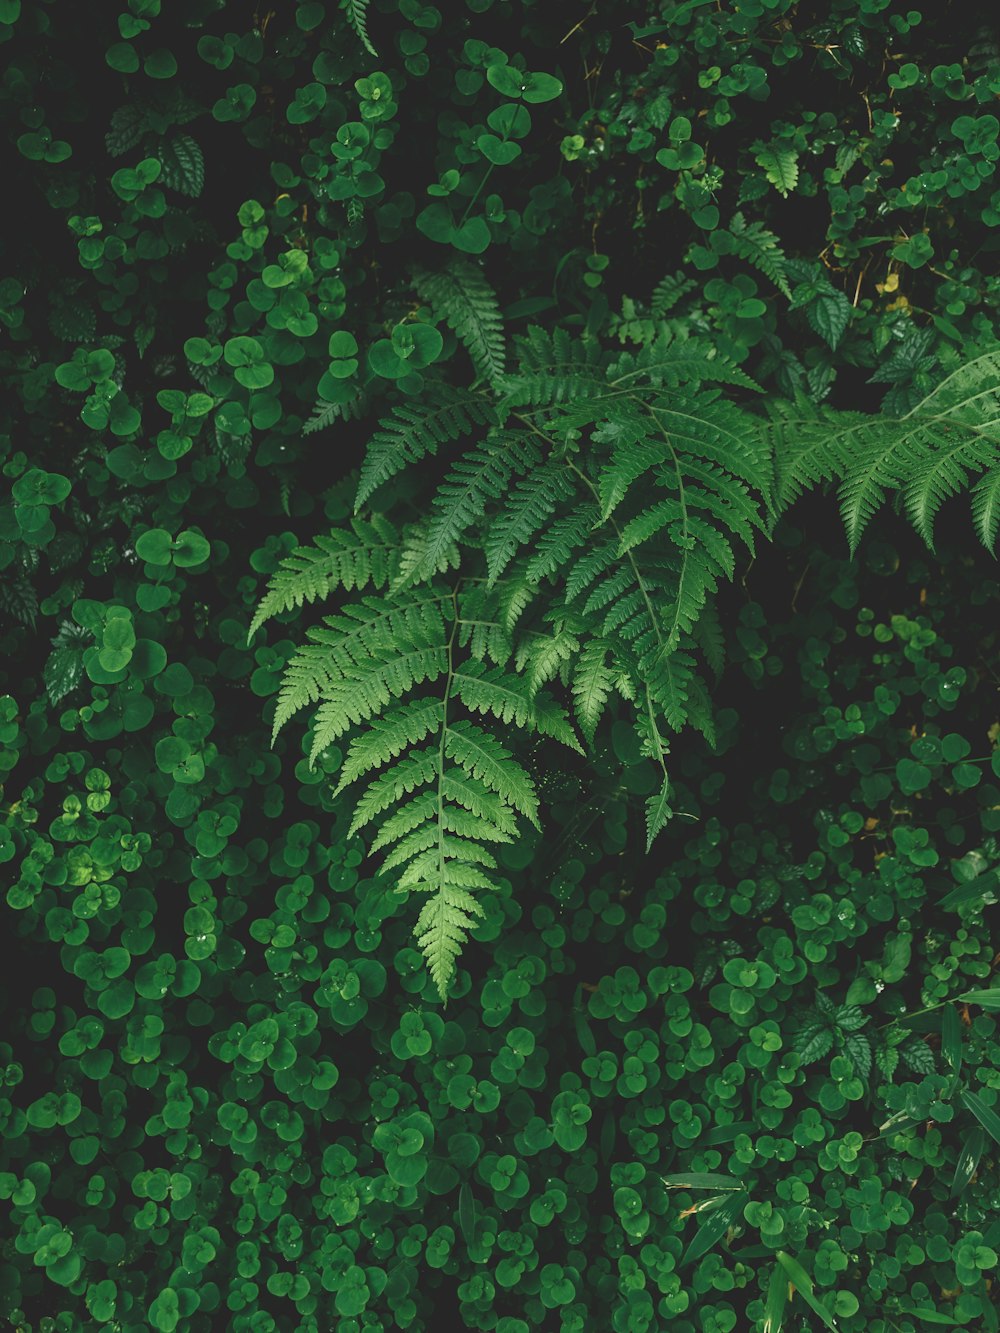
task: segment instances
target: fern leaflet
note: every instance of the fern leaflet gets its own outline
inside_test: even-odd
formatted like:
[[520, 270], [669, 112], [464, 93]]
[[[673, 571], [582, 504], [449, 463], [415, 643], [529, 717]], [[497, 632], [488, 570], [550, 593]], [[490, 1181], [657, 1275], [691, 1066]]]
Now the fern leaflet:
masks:
[[457, 259], [439, 273], [417, 268], [415, 275], [417, 289], [430, 306], [436, 317], [445, 321], [468, 352], [476, 369], [485, 381], [496, 389], [504, 375], [506, 354], [502, 323], [495, 293], [480, 268], [469, 260]]
[[370, 0], [343, 0], [343, 7], [348, 23], [368, 53], [377, 59], [377, 53], [369, 37], [367, 29], [367, 11]]
[[471, 525], [481, 518], [490, 501], [498, 501], [507, 490], [513, 477], [526, 473], [541, 460], [538, 449], [531, 441], [497, 432], [492, 434], [485, 443], [455, 463], [450, 474], [440, 487], [435, 498], [433, 512], [422, 536], [420, 558], [409, 571], [409, 577], [431, 576], [437, 571], [446, 553]]
[[280, 613], [327, 596], [337, 587], [350, 590], [370, 584], [379, 589], [388, 583], [391, 563], [399, 540], [395, 527], [382, 515], [374, 515], [370, 520], [352, 519], [350, 531], [335, 529], [330, 534], [318, 536], [314, 546], [297, 548], [282, 560], [253, 618], [248, 639], [269, 619]]
[[362, 391], [343, 403], [332, 403], [319, 398], [314, 406], [311, 416], [302, 429], [302, 435], [310, 435], [325, 429], [336, 422], [343, 420], [359, 419], [365, 408], [368, 396]]
[[993, 552], [1000, 520], [1000, 468], [996, 468], [981, 478], [974, 489], [972, 495], [972, 503], [974, 523], [981, 541], [988, 551]]
[[743, 214], [737, 211], [730, 222], [728, 232], [728, 247], [731, 252], [760, 271], [790, 300], [791, 290], [785, 270], [787, 261], [778, 241], [778, 237], [758, 220], [747, 223]]
[[488, 405], [471, 395], [440, 385], [428, 391], [420, 405], [402, 404], [397, 406], [370, 440], [360, 475], [356, 499], [356, 511], [363, 506], [375, 490], [403, 469], [437, 452], [439, 446], [470, 434], [476, 426], [496, 421]]

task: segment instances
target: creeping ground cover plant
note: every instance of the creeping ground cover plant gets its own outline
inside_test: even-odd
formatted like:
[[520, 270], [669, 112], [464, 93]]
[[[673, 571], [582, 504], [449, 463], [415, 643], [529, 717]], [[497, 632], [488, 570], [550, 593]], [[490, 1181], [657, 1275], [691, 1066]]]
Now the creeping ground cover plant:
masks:
[[0, 0], [5, 187], [11, 202], [0, 242], [0, 864], [4, 868], [0, 941], [0, 1320], [18, 1333], [417, 1330], [922, 1333], [925, 1328], [998, 1329], [1000, 1161], [1000, 717], [995, 549], [1000, 523], [1000, 343], [997, 339], [1000, 49], [976, 8], [876, 0], [546, 4], [522, 0], [293, 0], [273, 8], [210, 0], [131, 0], [85, 13], [66, 0]]

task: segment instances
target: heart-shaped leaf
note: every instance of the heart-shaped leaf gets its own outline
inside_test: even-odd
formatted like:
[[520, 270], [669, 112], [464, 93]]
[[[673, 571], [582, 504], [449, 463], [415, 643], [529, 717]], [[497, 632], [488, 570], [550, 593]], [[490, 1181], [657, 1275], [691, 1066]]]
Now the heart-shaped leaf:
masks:
[[475, 254], [481, 254], [488, 248], [491, 238], [488, 226], [483, 218], [470, 218], [459, 228], [455, 230], [451, 238], [451, 242], [454, 247], [464, 253]]
[[522, 150], [518, 144], [504, 141], [495, 135], [487, 133], [479, 136], [477, 140], [477, 145], [486, 158], [492, 163], [499, 166], [507, 165], [515, 160], [521, 154]]

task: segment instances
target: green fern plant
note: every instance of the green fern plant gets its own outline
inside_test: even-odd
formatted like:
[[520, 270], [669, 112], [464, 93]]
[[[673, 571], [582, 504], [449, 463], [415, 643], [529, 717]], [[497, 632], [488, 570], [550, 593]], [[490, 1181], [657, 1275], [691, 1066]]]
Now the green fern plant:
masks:
[[493, 847], [514, 841], [521, 819], [538, 827], [538, 798], [531, 778], [506, 745], [476, 719], [484, 716], [526, 734], [550, 735], [574, 748], [580, 748], [564, 710], [543, 693], [530, 694], [523, 680], [461, 651], [469, 622], [460, 580], [449, 586], [429, 583], [414, 597], [364, 598], [325, 618], [290, 664], [275, 715], [276, 730], [299, 708], [316, 702], [311, 759], [348, 732], [352, 735], [336, 793], [363, 782], [349, 833], [376, 826], [370, 852], [383, 854], [382, 873], [394, 875], [397, 893], [424, 896], [414, 932], [443, 999], [468, 930], [485, 914], [478, 896], [494, 887], [498, 865]]
[[772, 472], [766, 436], [746, 409], [722, 397], [722, 386], [750, 393], [757, 388], [741, 369], [706, 341], [665, 331], [635, 354], [608, 355], [595, 341], [532, 329], [517, 342], [517, 368], [493, 382], [498, 398], [436, 386], [422, 402], [396, 408], [373, 435], [359, 481], [357, 503], [362, 510], [381, 485], [405, 469], [419, 496], [416, 520], [398, 528], [386, 515], [356, 516], [351, 525], [289, 555], [274, 576], [252, 626], [255, 632], [270, 616], [337, 594], [358, 594], [324, 617], [289, 661], [275, 706], [274, 733], [302, 708], [312, 709], [311, 760], [346, 735], [349, 747], [338, 791], [365, 780], [351, 830], [375, 829], [370, 848], [402, 893], [427, 895], [415, 929], [436, 985], [444, 997], [464, 940], [483, 912], [481, 897], [496, 881], [495, 845], [515, 838], [520, 821], [539, 822], [538, 795], [516, 752], [517, 738], [547, 737], [578, 751], [593, 742], [611, 707], [630, 710], [645, 754], [658, 765], [662, 778], [646, 809], [647, 845], [670, 819], [669, 736], [690, 723], [711, 738], [713, 717], [702, 665], [721, 670], [721, 632], [709, 609], [717, 586], [736, 572], [739, 547], [752, 551], [756, 534], [768, 528]]
[[[851, 550], [877, 508], [892, 491], [929, 544], [939, 505], [980, 475], [972, 493], [974, 520], [989, 549], [1000, 527], [1000, 350], [993, 348], [960, 365], [903, 418], [837, 412], [803, 398], [756, 413], [735, 399], [758, 392], [752, 379], [708, 341], [663, 325], [657, 336], [634, 352], [610, 354], [591, 338], [533, 328], [517, 340], [517, 369], [492, 381], [493, 394], [436, 385], [418, 402], [396, 406], [371, 437], [351, 522], [289, 554], [276, 572], [251, 626], [254, 633], [270, 618], [337, 595], [347, 598], [315, 627], [289, 661], [275, 705], [274, 734], [303, 708], [313, 709], [311, 759], [347, 735], [350, 744], [338, 791], [365, 780], [351, 829], [375, 828], [371, 847], [400, 892], [426, 895], [416, 932], [437, 987], [445, 996], [464, 939], [483, 913], [482, 896], [496, 881], [495, 845], [515, 839], [520, 821], [539, 821], [538, 794], [517, 755], [518, 738], [546, 737], [578, 751], [593, 744], [608, 714], [630, 711], [643, 753], [660, 768], [660, 782], [645, 806], [647, 848], [671, 817], [670, 736], [689, 725], [713, 738], [709, 680], [724, 668], [724, 635], [713, 602], [720, 584], [735, 577], [740, 559], [807, 487], [836, 483]], [[405, 470], [411, 490], [403, 526], [392, 515], [363, 512], [378, 488]]]

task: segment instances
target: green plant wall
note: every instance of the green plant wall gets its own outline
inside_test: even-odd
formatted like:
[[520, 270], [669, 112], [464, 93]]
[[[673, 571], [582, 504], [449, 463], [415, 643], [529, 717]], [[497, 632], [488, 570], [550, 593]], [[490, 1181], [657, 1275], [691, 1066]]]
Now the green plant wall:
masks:
[[934, 1326], [995, 1330], [1000, 1131], [996, 922], [1000, 769], [994, 545], [1000, 513], [996, 250], [999, 64], [995, 35], [975, 9], [890, 3], [552, 4], [384, 0], [240, 6], [218, 0], [138, 0], [85, 13], [67, 0], [0, 0], [6, 215], [0, 243], [0, 637], [0, 859], [4, 872], [0, 965], [0, 1317], [20, 1332], [421, 1329], [920, 1332]]

